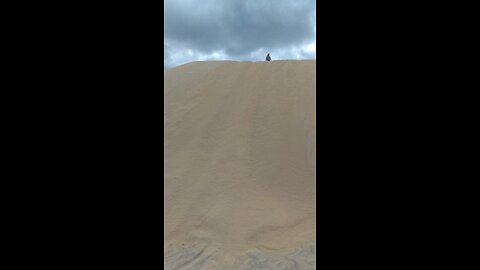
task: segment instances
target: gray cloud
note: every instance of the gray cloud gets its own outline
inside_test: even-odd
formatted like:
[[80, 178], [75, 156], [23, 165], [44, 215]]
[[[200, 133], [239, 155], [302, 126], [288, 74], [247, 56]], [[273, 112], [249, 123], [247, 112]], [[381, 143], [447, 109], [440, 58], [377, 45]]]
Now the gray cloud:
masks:
[[200, 1], [188, 0], [165, 0], [164, 5], [165, 20], [164, 53], [164, 66], [167, 68], [188, 62], [199, 60], [240, 60], [247, 61], [264, 59], [267, 51], [271, 53], [273, 59], [311, 59], [316, 57], [315, 48], [315, 0], [204, 0]]

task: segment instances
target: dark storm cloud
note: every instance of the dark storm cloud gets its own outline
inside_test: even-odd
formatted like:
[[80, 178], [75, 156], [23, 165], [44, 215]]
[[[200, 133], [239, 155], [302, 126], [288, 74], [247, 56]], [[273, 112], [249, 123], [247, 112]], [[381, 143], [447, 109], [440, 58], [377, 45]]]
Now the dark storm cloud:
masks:
[[271, 52], [274, 59], [315, 58], [315, 51], [312, 45], [315, 41], [315, 1], [309, 0], [206, 0], [199, 1], [187, 0], [165, 0], [164, 5], [165, 20], [164, 53], [165, 66], [170, 67], [190, 61], [212, 59], [253, 60], [263, 57], [266, 51]]

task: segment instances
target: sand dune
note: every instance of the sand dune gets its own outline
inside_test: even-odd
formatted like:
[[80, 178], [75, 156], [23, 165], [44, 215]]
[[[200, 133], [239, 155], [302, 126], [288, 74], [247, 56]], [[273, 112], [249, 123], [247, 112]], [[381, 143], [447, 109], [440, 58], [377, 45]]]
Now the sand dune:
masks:
[[315, 263], [315, 109], [315, 60], [298, 61], [246, 62], [223, 61], [207, 62], [194, 62], [165, 71], [164, 109], [165, 225], [165, 269], [314, 269]]

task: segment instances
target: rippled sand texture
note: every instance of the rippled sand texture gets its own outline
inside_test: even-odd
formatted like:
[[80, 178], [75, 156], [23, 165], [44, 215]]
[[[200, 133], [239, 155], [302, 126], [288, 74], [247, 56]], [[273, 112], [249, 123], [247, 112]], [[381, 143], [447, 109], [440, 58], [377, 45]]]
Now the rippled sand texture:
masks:
[[[236, 258], [232, 266], [228, 266], [223, 269], [273, 269], [277, 270], [304, 269], [315, 269], [316, 263], [315, 250], [316, 246], [314, 241], [308, 243], [296, 250], [287, 254], [275, 254], [266, 252], [250, 250]], [[204, 247], [193, 246], [189, 247], [181, 246], [170, 246], [167, 250], [165, 256], [165, 269], [222, 269], [215, 261], [208, 261], [215, 253], [214, 249], [209, 251]]]
[[315, 264], [315, 115], [315, 60], [296, 61], [248, 62], [221, 61], [211, 62], [195, 62], [165, 71], [164, 113], [165, 201], [165, 269], [313, 269]]

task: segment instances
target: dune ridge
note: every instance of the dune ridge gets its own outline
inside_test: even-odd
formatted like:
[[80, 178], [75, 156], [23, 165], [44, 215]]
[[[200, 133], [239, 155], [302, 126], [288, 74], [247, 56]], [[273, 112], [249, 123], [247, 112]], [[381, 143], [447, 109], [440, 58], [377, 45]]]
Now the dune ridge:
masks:
[[315, 60], [289, 61], [256, 62], [216, 61], [190, 63], [165, 71], [164, 106], [164, 151], [165, 225], [164, 231], [165, 269], [270, 269], [271, 265], [278, 265], [277, 269], [314, 269], [315, 227], [315, 158], [316, 154], [315, 107]]

